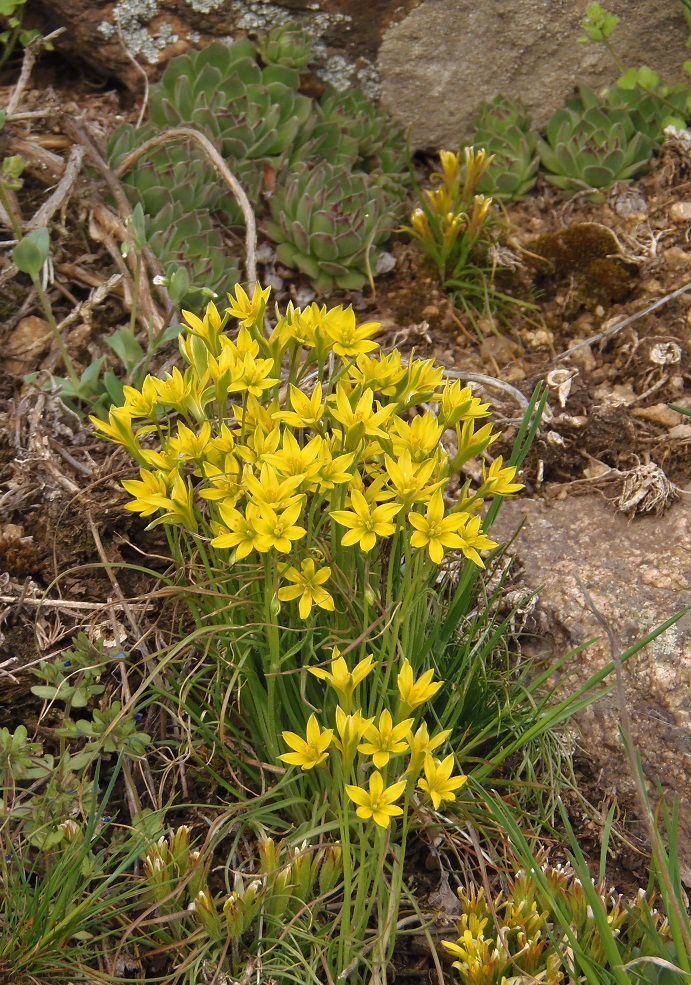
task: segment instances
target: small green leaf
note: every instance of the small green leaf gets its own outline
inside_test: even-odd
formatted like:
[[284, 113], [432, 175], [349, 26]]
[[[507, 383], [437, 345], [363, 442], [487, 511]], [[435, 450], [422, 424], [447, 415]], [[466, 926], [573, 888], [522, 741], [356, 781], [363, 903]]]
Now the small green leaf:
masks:
[[617, 85], [622, 89], [631, 90], [635, 89], [638, 82], [638, 77], [636, 69], [630, 67], [617, 81]]
[[179, 323], [168, 326], [159, 338], [159, 345], [163, 345], [178, 338], [180, 333], [184, 331], [185, 326]]
[[136, 254], [140, 254], [146, 241], [145, 217], [141, 203], [137, 203], [128, 221], [128, 226], [134, 249]]
[[639, 85], [644, 88], [655, 89], [659, 84], [659, 78], [658, 74], [647, 66], [646, 65], [639, 67], [637, 74], [637, 80]]
[[188, 292], [190, 285], [190, 280], [188, 272], [186, 268], [181, 266], [170, 276], [168, 289], [171, 300], [175, 305], [179, 305]]
[[18, 8], [24, 4], [25, 0], [0, 0], [0, 15], [8, 17], [12, 16], [18, 9]]
[[50, 243], [49, 234], [47, 228], [41, 228], [31, 232], [18, 243], [12, 254], [14, 262], [21, 271], [32, 276], [38, 276], [49, 253]]
[[118, 378], [112, 369], [109, 369], [104, 373], [102, 382], [105, 389], [113, 404], [120, 407], [124, 402], [124, 391], [122, 382]]
[[128, 326], [124, 326], [105, 339], [104, 340], [120, 359], [128, 373], [132, 371], [139, 362], [144, 358], [145, 354], [141, 346]]
[[[4, 126], [6, 118], [6, 112], [4, 109], [0, 109], [0, 131]], [[2, 35], [0, 35], [0, 44], [2, 41]]]

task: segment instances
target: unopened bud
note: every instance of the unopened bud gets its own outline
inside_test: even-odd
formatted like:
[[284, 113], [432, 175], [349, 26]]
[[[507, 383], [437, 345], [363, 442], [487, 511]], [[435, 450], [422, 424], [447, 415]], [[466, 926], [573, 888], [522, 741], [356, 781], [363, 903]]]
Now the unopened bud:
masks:
[[323, 857], [319, 874], [319, 886], [320, 894], [328, 893], [334, 888], [340, 879], [342, 872], [343, 865], [342, 860], [342, 849], [340, 845], [332, 845], [324, 849]]
[[198, 892], [194, 899], [194, 911], [197, 917], [198, 922], [213, 941], [219, 940], [223, 935], [221, 922], [214, 902], [207, 887]]

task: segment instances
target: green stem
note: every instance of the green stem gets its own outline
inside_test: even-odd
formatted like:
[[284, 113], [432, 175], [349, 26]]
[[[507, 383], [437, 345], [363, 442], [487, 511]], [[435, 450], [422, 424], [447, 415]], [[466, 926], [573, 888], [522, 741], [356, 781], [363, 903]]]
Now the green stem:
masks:
[[55, 342], [59, 350], [62, 360], [71, 382], [75, 389], [79, 387], [80, 381], [54, 318], [47, 295], [45, 293], [37, 275], [32, 275], [32, 280], [40, 301], [42, 307], [54, 337]]
[[[72, 384], [75, 388], [79, 387], [79, 378], [75, 370], [64, 343], [51, 309], [50, 303], [36, 274], [30, 274], [31, 278], [38, 295], [43, 310], [52, 332], [68, 375]], [[3, 183], [0, 178], [0, 200], [9, 218], [14, 234], [19, 242], [23, 237], [22, 229], [12, 208]]]

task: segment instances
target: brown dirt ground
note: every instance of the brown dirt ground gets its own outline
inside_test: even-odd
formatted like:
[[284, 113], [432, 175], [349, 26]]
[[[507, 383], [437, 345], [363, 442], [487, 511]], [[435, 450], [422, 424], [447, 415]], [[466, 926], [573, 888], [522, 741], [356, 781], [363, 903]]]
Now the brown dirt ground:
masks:
[[[382, 322], [383, 340], [437, 359], [451, 369], [494, 376], [529, 396], [537, 382], [564, 368], [574, 375], [562, 406], [554, 383], [550, 415], [521, 475], [531, 494], [562, 497], [590, 489], [604, 472], [625, 471], [652, 460], [672, 482], [685, 487], [691, 478], [691, 420], [667, 409], [669, 402], [691, 408], [688, 361], [691, 338], [691, 291], [646, 312], [651, 305], [691, 282], [691, 248], [688, 239], [691, 210], [691, 155], [674, 141], [659, 152], [648, 174], [634, 186], [616, 185], [601, 203], [557, 192], [542, 180], [530, 198], [507, 209], [501, 241], [513, 270], [496, 275], [498, 288], [536, 305], [525, 314], [507, 305], [496, 318], [470, 317], [443, 294], [415, 247], [398, 236], [390, 248], [397, 262], [393, 271], [376, 280], [376, 295], [339, 293], [320, 301], [354, 304], [360, 318]], [[96, 439], [90, 427], [62, 409], [57, 399], [22, 383], [23, 373], [56, 367], [56, 355], [36, 341], [36, 326], [25, 319], [42, 314], [24, 276], [7, 277], [8, 249], [0, 257], [0, 344], [5, 354], [0, 372], [0, 665], [11, 672], [0, 680], [0, 724], [16, 724], [17, 708], [30, 726], [40, 710], [26, 700], [32, 679], [17, 669], [66, 644], [75, 631], [108, 621], [98, 607], [117, 590], [103, 567], [103, 559], [165, 566], [163, 538], [142, 533], [142, 524], [119, 508], [126, 499], [118, 480], [129, 471], [125, 455]], [[0, 136], [0, 154], [26, 152], [28, 140], [35, 152], [17, 203], [26, 219], [45, 201], [72, 144], [65, 122], [77, 116], [101, 137], [138, 110], [118, 91], [100, 89], [87, 78], [65, 83], [65, 70], [57, 58], [41, 62], [20, 108], [25, 112], [48, 109], [50, 114], [7, 126]], [[54, 219], [51, 239], [56, 272], [49, 291], [58, 322], [116, 269], [111, 255], [91, 236], [90, 217], [104, 190], [97, 179], [82, 173], [76, 192]], [[125, 322], [127, 313], [121, 297], [113, 295], [86, 320], [74, 324], [66, 337], [72, 356], [82, 368], [103, 351], [100, 338]], [[636, 824], [626, 826], [626, 805], [622, 805], [622, 829], [634, 847], [617, 849], [616, 878], [621, 889], [635, 891], [647, 871]], [[412, 939], [398, 970], [399, 980], [435, 981], [432, 962]], [[587, 814], [574, 800], [571, 809], [584, 845], [596, 858], [600, 847]], [[290, 297], [306, 298], [307, 283], [279, 267], [284, 289], [275, 293], [280, 305]], [[585, 762], [575, 763], [581, 791], [596, 805], [603, 796]], [[487, 390], [501, 419], [516, 420], [518, 406], [509, 393]], [[567, 349], [636, 314], [628, 326], [561, 359]], [[131, 599], [147, 589], [144, 575], [122, 574], [118, 586]], [[428, 861], [424, 846], [412, 867], [423, 880]], [[63, 606], [38, 605], [44, 591]], [[508, 451], [513, 430], [509, 427], [500, 451]], [[7, 352], [21, 361], [9, 371]], [[20, 326], [30, 324], [23, 343]], [[9, 91], [0, 89], [1, 106]], [[430, 162], [419, 161], [422, 174]]]

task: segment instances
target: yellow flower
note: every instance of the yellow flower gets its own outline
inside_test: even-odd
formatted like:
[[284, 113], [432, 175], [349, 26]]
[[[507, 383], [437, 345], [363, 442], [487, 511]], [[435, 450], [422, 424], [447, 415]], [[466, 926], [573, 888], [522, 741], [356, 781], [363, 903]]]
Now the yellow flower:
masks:
[[470, 386], [462, 387], [460, 381], [456, 381], [451, 384], [446, 383], [440, 397], [440, 411], [439, 416], [445, 427], [454, 427], [458, 422], [485, 417], [490, 414], [490, 403], [484, 403], [478, 398], [474, 397]]
[[169, 406], [180, 412], [184, 412], [188, 400], [192, 392], [192, 381], [188, 370], [183, 377], [178, 368], [174, 366], [171, 373], [164, 379], [153, 379], [159, 402]]
[[354, 691], [357, 686], [371, 671], [374, 660], [373, 655], [368, 655], [359, 662], [353, 670], [349, 671], [348, 667], [338, 648], [334, 647], [332, 652], [331, 671], [327, 671], [321, 668], [308, 668], [310, 673], [318, 678], [326, 681], [337, 693], [341, 707], [345, 712], [349, 712]]
[[258, 281], [254, 286], [252, 300], [239, 283], [235, 287], [235, 297], [229, 294], [230, 307], [226, 310], [234, 317], [240, 321], [241, 326], [248, 328], [255, 324], [259, 324], [267, 301], [271, 291], [270, 287], [262, 290]]
[[390, 396], [395, 393], [397, 385], [405, 375], [406, 371], [402, 366], [400, 352], [395, 350], [387, 356], [375, 358], [362, 354], [357, 357], [355, 366], [349, 367], [349, 377], [362, 387], [368, 387], [385, 395]]
[[211, 438], [211, 423], [207, 420], [203, 424], [198, 435], [182, 422], [178, 422], [177, 434], [168, 440], [168, 449], [173, 455], [175, 459], [182, 461], [191, 460], [199, 462], [205, 458], [205, 454]]
[[467, 514], [450, 514], [444, 518], [444, 505], [441, 490], [437, 490], [430, 500], [425, 517], [417, 513], [412, 512], [408, 514], [408, 520], [415, 529], [410, 540], [411, 545], [416, 548], [428, 547], [430, 559], [438, 565], [443, 559], [445, 548], [463, 548], [464, 542], [457, 532], [465, 523]]
[[314, 604], [328, 611], [334, 611], [334, 600], [328, 591], [321, 587], [330, 577], [331, 569], [327, 567], [316, 570], [314, 560], [310, 558], [303, 560], [300, 571], [291, 566], [283, 572], [283, 578], [295, 584], [279, 588], [278, 597], [280, 601], [289, 601], [299, 597], [299, 614], [301, 619], [307, 619]]
[[458, 450], [450, 465], [450, 469], [452, 473], [458, 472], [464, 463], [477, 456], [499, 437], [499, 432], [492, 434], [492, 425], [488, 423], [478, 430], [474, 431], [474, 423], [472, 419], [464, 421], [462, 427], [456, 426], [457, 444]]
[[411, 461], [410, 452], [406, 449], [396, 463], [389, 455], [385, 456], [386, 469], [398, 499], [403, 509], [407, 510], [416, 502], [426, 502], [442, 482], [437, 482], [430, 486], [425, 485], [433, 474], [436, 463], [434, 459], [430, 459], [423, 464], [415, 467]]
[[377, 537], [387, 537], [395, 531], [395, 525], [390, 521], [400, 510], [402, 505], [387, 503], [375, 506], [371, 506], [359, 490], [351, 489], [351, 504], [354, 511], [335, 510], [330, 513], [331, 517], [339, 524], [349, 528], [342, 538], [342, 545], [349, 546], [358, 543], [364, 552], [369, 552], [375, 546]]
[[256, 543], [257, 549], [261, 552], [267, 552], [273, 548], [282, 553], [289, 553], [292, 547], [292, 542], [301, 538], [306, 534], [306, 528], [294, 525], [302, 509], [301, 501], [290, 506], [279, 515], [270, 507], [259, 507], [261, 516], [254, 523], [259, 536]]
[[367, 323], [356, 328], [356, 319], [351, 305], [344, 310], [340, 305], [329, 312], [329, 318], [325, 321], [324, 326], [333, 343], [332, 347], [335, 354], [345, 358], [354, 357], [362, 353], [366, 353], [378, 348], [380, 345], [367, 337], [379, 329], [380, 324], [376, 322]]
[[368, 388], [363, 392], [353, 409], [346, 389], [340, 382], [336, 388], [335, 398], [336, 408], [330, 407], [330, 415], [342, 425], [351, 448], [365, 435], [387, 439], [387, 433], [379, 426], [389, 419], [393, 409], [389, 406], [380, 407], [377, 411], [373, 410], [374, 391]]
[[320, 452], [318, 477], [319, 483], [319, 491], [323, 493], [333, 489], [336, 485], [352, 482], [353, 474], [346, 470], [350, 468], [355, 457], [354, 453], [349, 453], [333, 458], [328, 445], [323, 444]]
[[286, 411], [275, 413], [274, 418], [298, 428], [320, 427], [324, 406], [321, 402], [322, 398], [322, 384], [318, 381], [310, 398], [293, 384], [289, 384], [290, 400], [292, 411]]
[[259, 424], [248, 437], [246, 445], [240, 444], [236, 445], [238, 454], [246, 461], [258, 466], [263, 466], [276, 451], [280, 442], [281, 435], [278, 428], [267, 432]]
[[455, 791], [461, 788], [467, 781], [467, 776], [463, 775], [451, 776], [454, 765], [454, 756], [450, 753], [443, 761], [435, 760], [429, 753], [425, 759], [425, 778], [418, 780], [418, 787], [428, 794], [436, 811], [443, 800], [452, 801], [456, 799]]
[[260, 517], [259, 509], [252, 504], [248, 504], [244, 515], [239, 511], [225, 503], [220, 503], [219, 511], [226, 529], [219, 524], [215, 528], [217, 536], [211, 540], [211, 546], [219, 548], [235, 548], [235, 558], [240, 560], [249, 555], [254, 549], [258, 549], [258, 543], [260, 536], [256, 524]]
[[159, 472], [151, 472], [145, 469], [140, 469], [141, 480], [123, 480], [122, 484], [126, 491], [135, 497], [134, 501], [126, 504], [124, 509], [139, 513], [143, 516], [149, 516], [161, 509], [167, 508], [168, 498], [168, 485], [164, 476]]
[[273, 414], [280, 410], [278, 402], [275, 398], [268, 404], [262, 404], [253, 394], [248, 394], [245, 406], [233, 404], [232, 410], [237, 423], [243, 427], [241, 434], [244, 439], [259, 427], [264, 434], [280, 429], [278, 423], [273, 420]]
[[499, 545], [487, 537], [481, 530], [482, 517], [460, 514], [465, 520], [463, 527], [459, 527], [458, 532], [462, 542], [460, 547], [464, 555], [481, 568], [486, 567], [478, 552], [480, 550], [491, 550]]
[[287, 476], [299, 476], [302, 481], [312, 482], [318, 474], [320, 468], [319, 455], [323, 445], [323, 439], [317, 434], [302, 448], [291, 431], [286, 430], [283, 434], [281, 450], [264, 456], [265, 461], [272, 465], [278, 473]]
[[404, 407], [409, 407], [436, 397], [436, 390], [443, 380], [444, 369], [435, 365], [434, 359], [421, 360], [412, 358], [411, 354], [404, 376], [398, 383], [395, 392], [397, 398]]
[[208, 488], [198, 488], [198, 494], [201, 498], [213, 501], [225, 501], [234, 506], [243, 491], [240, 479], [241, 469], [240, 464], [232, 453], [226, 453], [220, 466], [207, 461], [203, 465], [203, 476], [209, 483]]
[[256, 359], [247, 351], [242, 361], [237, 364], [232, 380], [228, 388], [229, 392], [245, 391], [256, 397], [261, 397], [263, 391], [272, 387], [279, 382], [279, 378], [268, 375], [274, 370], [274, 364], [272, 359]]
[[408, 718], [394, 726], [390, 712], [386, 708], [380, 715], [378, 727], [372, 724], [367, 728], [364, 736], [367, 742], [361, 744], [357, 749], [363, 754], [372, 756], [375, 767], [382, 768], [387, 765], [390, 755], [404, 752], [408, 746], [405, 738], [413, 723], [413, 718]]
[[172, 490], [160, 507], [168, 511], [164, 516], [153, 522], [152, 527], [161, 523], [172, 524], [179, 524], [191, 532], [196, 533], [198, 529], [198, 524], [194, 509], [193, 491], [190, 483], [185, 481], [182, 476], [176, 474], [173, 483]]
[[123, 405], [127, 410], [132, 418], [154, 418], [157, 404], [157, 397], [154, 379], [148, 374], [143, 382], [141, 391], [133, 387], [125, 385], [123, 391], [125, 400]]
[[307, 723], [305, 739], [295, 733], [288, 731], [282, 732], [282, 736], [287, 745], [295, 751], [281, 755], [277, 758], [291, 765], [298, 765], [304, 770], [308, 770], [324, 761], [328, 755], [327, 751], [332, 740], [333, 734], [333, 729], [320, 729], [316, 716], [312, 714]]
[[485, 463], [482, 463], [483, 475], [483, 482], [481, 487], [478, 491], [479, 496], [493, 495], [506, 496], [518, 491], [523, 488], [522, 484], [513, 482], [516, 472], [516, 467], [510, 466], [502, 468], [503, 460], [502, 456], [498, 456], [487, 469]]
[[276, 471], [265, 461], [261, 466], [259, 479], [254, 475], [248, 466], [244, 468], [243, 481], [249, 493], [257, 505], [270, 507], [276, 511], [283, 510], [303, 500], [303, 494], [295, 494], [302, 481], [301, 476], [291, 476], [279, 481]]
[[442, 686], [443, 682], [439, 681], [432, 682], [433, 672], [432, 668], [425, 672], [414, 682], [411, 664], [405, 659], [398, 673], [397, 684], [400, 696], [398, 718], [409, 714], [416, 708], [423, 704], [427, 703]]
[[445, 150], [440, 150], [439, 156], [445, 183], [451, 187], [458, 181], [460, 169], [460, 153], [456, 153]]
[[417, 774], [422, 768], [427, 756], [446, 740], [451, 733], [451, 730], [443, 730], [430, 738], [427, 725], [423, 720], [414, 735], [411, 731], [407, 737], [410, 758], [406, 772], [408, 774]]
[[190, 311], [183, 310], [182, 314], [191, 335], [201, 338], [211, 354], [217, 356], [220, 350], [219, 337], [227, 318], [222, 318], [213, 302], [209, 302], [203, 320]]
[[341, 754], [343, 764], [344, 774], [350, 767], [354, 759], [358, 746], [362, 739], [366, 730], [374, 719], [365, 719], [359, 710], [349, 715], [338, 705], [335, 714], [338, 737], [334, 737], [333, 743]]
[[393, 426], [392, 435], [394, 455], [400, 458], [407, 449], [413, 463], [424, 463], [431, 457], [438, 447], [443, 431], [436, 418], [429, 411], [424, 415], [414, 417], [410, 424], [398, 417], [393, 418]]
[[145, 460], [132, 429], [132, 411], [126, 406], [120, 407], [111, 407], [109, 411], [109, 419], [108, 424], [95, 416], [90, 416], [91, 421], [95, 428], [102, 432], [112, 441], [121, 445], [141, 464], [145, 464]]
[[400, 781], [385, 788], [383, 779], [380, 772], [374, 771], [369, 780], [369, 792], [355, 785], [346, 785], [345, 789], [348, 796], [358, 806], [356, 812], [358, 816], [366, 820], [372, 818], [377, 825], [384, 828], [388, 827], [391, 817], [400, 816], [404, 811], [393, 803], [401, 796], [406, 786], [406, 781]]

